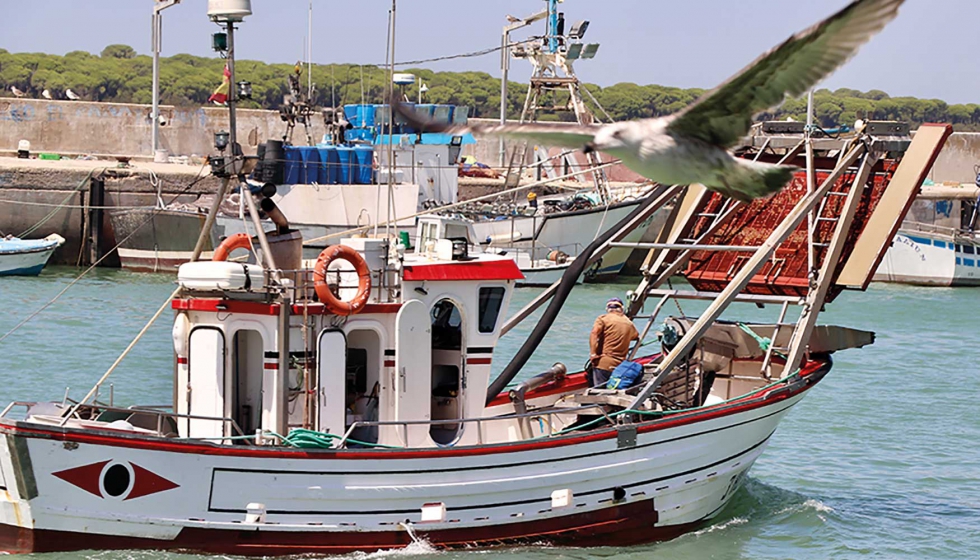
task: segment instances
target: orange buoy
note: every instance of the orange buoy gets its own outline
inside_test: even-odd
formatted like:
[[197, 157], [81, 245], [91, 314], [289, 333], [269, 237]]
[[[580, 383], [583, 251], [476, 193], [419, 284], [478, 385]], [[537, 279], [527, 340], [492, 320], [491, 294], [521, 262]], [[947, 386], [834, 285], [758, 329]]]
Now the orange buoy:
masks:
[[225, 238], [215, 250], [213, 254], [212, 261], [226, 261], [232, 250], [239, 249], [245, 249], [252, 250], [252, 245], [250, 236], [245, 233], [238, 233]]
[[[323, 250], [318, 257], [314, 269], [314, 288], [319, 299], [331, 313], [337, 315], [348, 316], [361, 312], [370, 295], [371, 285], [371, 273], [364, 258], [353, 248], [342, 245], [334, 245]], [[326, 281], [326, 272], [330, 264], [337, 259], [343, 260], [353, 265], [358, 276], [358, 290], [355, 296], [349, 301], [340, 300], [331, 290]]]

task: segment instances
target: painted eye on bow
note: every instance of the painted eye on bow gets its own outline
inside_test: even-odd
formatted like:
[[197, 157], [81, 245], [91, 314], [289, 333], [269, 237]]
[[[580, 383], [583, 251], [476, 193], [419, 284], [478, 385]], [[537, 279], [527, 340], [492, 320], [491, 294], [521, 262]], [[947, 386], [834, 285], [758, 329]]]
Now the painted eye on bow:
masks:
[[132, 463], [107, 460], [52, 473], [52, 475], [94, 495], [104, 499], [114, 499], [129, 500], [179, 487], [179, 485], [148, 470]]

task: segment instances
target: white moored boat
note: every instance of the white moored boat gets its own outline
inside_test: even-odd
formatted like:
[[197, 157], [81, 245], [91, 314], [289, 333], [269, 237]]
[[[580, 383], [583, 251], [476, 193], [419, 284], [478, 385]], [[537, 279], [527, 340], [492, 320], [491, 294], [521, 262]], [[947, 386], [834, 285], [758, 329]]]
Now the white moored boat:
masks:
[[980, 286], [980, 236], [977, 232], [978, 206], [980, 199], [980, 187], [973, 185], [941, 185], [931, 184], [923, 186], [899, 232], [895, 235], [891, 248], [887, 251], [875, 277], [875, 281], [938, 286]]
[[[584, 249], [558, 282], [509, 320], [504, 319], [519, 271], [512, 258], [468, 252], [466, 240], [434, 239], [410, 254], [390, 239], [348, 239], [324, 250], [312, 270], [299, 270], [301, 238], [273, 246], [259, 233], [259, 265], [211, 261], [182, 264], [174, 308], [174, 400], [171, 408], [116, 408], [91, 401], [95, 388], [76, 404], [14, 402], [0, 413], [0, 431], [8, 442], [0, 450], [0, 548], [16, 553], [111, 548], [177, 549], [240, 555], [331, 554], [406, 546], [416, 538], [447, 548], [522, 543], [621, 545], [674, 537], [711, 519], [728, 503], [788, 410], [830, 371], [831, 353], [872, 343], [873, 333], [815, 324], [819, 311], [845, 287], [865, 287], [949, 128], [922, 127], [912, 143], [862, 136], [810, 193], [797, 182], [771, 199], [741, 205], [702, 190], [673, 187], [642, 201], [633, 212]], [[656, 211], [679, 197], [666, 249], [689, 246], [676, 261], [655, 259], [629, 301], [629, 316], [646, 323], [630, 357], [644, 366], [637, 384], [621, 389], [590, 388], [584, 373], [568, 374], [560, 364], [534, 377], [517, 377], [546, 334], [582, 271]], [[499, 338], [550, 296], [552, 300], [517, 354], [491, 383], [490, 367]], [[770, 306], [772, 321], [753, 324], [720, 322], [720, 314], [734, 302]], [[715, 299], [700, 317], [662, 317], [667, 299]], [[694, 292], [658, 288], [688, 257], [702, 275], [687, 272]], [[766, 240], [756, 247], [725, 246], [725, 224]], [[792, 235], [819, 205], [818, 217], [839, 216], [833, 227]], [[659, 351], [633, 358], [658, 322], [663, 324]], [[863, 196], [866, 179], [887, 151], [889, 175], [876, 170], [871, 199]], [[760, 274], [778, 249], [785, 255], [783, 273]], [[814, 250], [815, 275], [794, 268]], [[790, 304], [802, 309], [797, 322], [786, 315]], [[642, 311], [649, 296], [660, 298], [653, 310]]]
[[26, 240], [13, 237], [5, 238], [0, 238], [0, 276], [10, 275], [31, 276], [37, 276], [43, 270], [54, 251], [65, 242], [64, 238], [57, 234], [51, 234], [43, 239], [35, 240]]

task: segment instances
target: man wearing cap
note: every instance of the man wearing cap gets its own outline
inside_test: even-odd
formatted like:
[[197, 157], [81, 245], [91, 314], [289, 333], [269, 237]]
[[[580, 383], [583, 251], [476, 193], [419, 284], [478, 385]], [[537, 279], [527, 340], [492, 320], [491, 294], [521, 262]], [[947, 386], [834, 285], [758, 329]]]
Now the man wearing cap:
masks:
[[625, 316], [623, 302], [618, 298], [611, 298], [606, 305], [606, 313], [600, 316], [595, 320], [590, 337], [590, 359], [592, 367], [591, 387], [605, 386], [613, 369], [626, 359], [631, 342], [639, 338], [637, 330], [631, 320]]

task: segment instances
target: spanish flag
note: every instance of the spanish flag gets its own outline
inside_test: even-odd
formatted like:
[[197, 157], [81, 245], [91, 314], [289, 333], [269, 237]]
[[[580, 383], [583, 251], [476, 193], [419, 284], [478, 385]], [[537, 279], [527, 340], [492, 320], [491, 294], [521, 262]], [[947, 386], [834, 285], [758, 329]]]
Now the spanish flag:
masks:
[[227, 103], [230, 85], [230, 72], [227, 63], [224, 68], [222, 82], [209, 98], [208, 101], [219, 105], [223, 105]]

